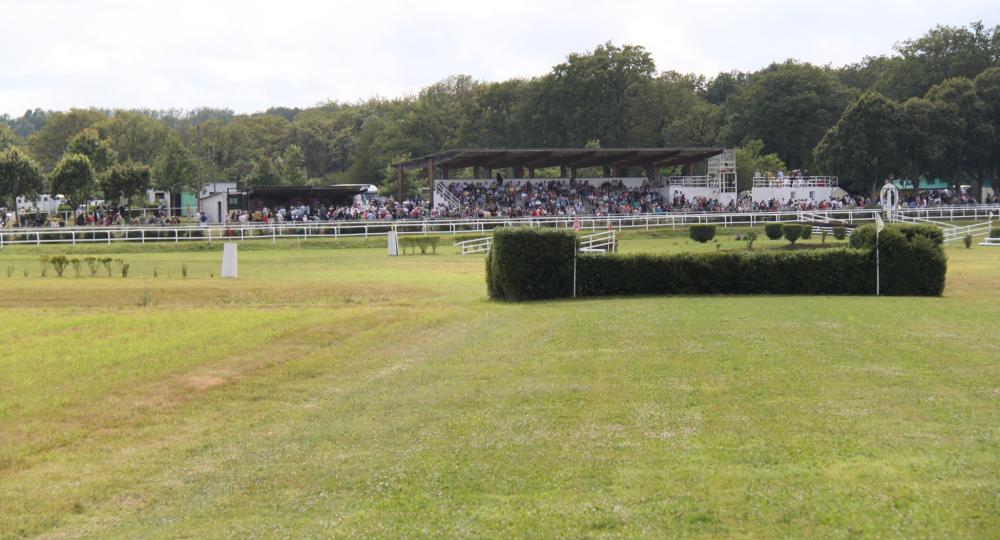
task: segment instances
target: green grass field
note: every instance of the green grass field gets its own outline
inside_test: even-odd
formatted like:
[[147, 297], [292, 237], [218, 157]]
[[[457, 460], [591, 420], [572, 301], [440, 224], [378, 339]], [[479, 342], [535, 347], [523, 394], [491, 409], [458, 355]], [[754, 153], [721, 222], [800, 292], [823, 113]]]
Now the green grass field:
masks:
[[[118, 254], [133, 266], [129, 277], [39, 277], [38, 253], [68, 252], [65, 248], [8, 248], [0, 256], [0, 303], [0, 536], [5, 537], [609, 537], [745, 536], [758, 537], [999, 537], [1000, 517], [1000, 249], [947, 247], [950, 269], [944, 298], [800, 297], [646, 297], [507, 304], [486, 301], [482, 256], [459, 257], [450, 246], [436, 255], [387, 258], [383, 247], [362, 247], [361, 241], [334, 248], [328, 243], [248, 244], [240, 249], [240, 280], [218, 280], [220, 253], [193, 246], [144, 251], [125, 245]], [[677, 233], [625, 234], [620, 251], [715, 250], [715, 244], [695, 245]], [[720, 249], [742, 249], [726, 230]], [[761, 249], [782, 245], [762, 238], [754, 245]]]

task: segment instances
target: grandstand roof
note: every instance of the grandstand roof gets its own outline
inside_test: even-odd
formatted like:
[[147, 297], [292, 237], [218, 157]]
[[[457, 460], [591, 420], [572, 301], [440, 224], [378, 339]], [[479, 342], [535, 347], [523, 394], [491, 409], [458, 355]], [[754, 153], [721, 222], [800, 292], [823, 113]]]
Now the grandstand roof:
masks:
[[602, 148], [598, 149], [578, 148], [512, 148], [490, 149], [461, 149], [445, 151], [415, 158], [395, 164], [392, 167], [407, 169], [427, 167], [430, 162], [436, 167], [455, 169], [471, 167], [505, 168], [514, 167], [541, 168], [559, 166], [583, 168], [599, 166], [616, 167], [650, 166], [661, 167], [692, 164], [722, 153], [723, 148], [705, 147], [678, 147], [674, 148]]

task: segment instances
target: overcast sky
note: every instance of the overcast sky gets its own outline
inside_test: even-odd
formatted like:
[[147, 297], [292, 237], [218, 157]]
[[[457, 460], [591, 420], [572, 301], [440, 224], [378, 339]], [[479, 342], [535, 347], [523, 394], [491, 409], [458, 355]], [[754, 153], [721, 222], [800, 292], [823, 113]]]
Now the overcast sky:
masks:
[[71, 107], [160, 108], [228, 107], [238, 112], [255, 112], [271, 106], [305, 107], [329, 100], [352, 101], [373, 96], [401, 96], [453, 74], [465, 73], [483, 81], [540, 75], [571, 53], [586, 51], [603, 42], [644, 45], [652, 54], [659, 69], [710, 74], [733, 69], [753, 70], [786, 57], [834, 66], [856, 61], [868, 54], [890, 53], [894, 43], [923, 33], [936, 24], [963, 25], [979, 19], [989, 26], [1000, 23], [1000, 3], [996, 0], [932, 0], [862, 1], [850, 0], [666, 1], [662, 0], [576, 1], [512, 0], [481, 2], [470, 0], [434, 0], [338, 2], [334, 1], [180, 0], [160, 1], [94, 0], [0, 0], [0, 112], [18, 116], [29, 108], [65, 110]]

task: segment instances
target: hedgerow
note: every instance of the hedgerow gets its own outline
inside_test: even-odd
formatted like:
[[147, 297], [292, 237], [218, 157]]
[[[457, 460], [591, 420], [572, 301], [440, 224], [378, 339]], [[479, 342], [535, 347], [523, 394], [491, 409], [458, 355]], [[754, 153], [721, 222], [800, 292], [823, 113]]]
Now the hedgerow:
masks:
[[[495, 299], [518, 300], [567, 297], [573, 296], [573, 263], [576, 256], [576, 295], [581, 296], [674, 294], [778, 294], [869, 295], [875, 292], [876, 262], [873, 233], [870, 244], [866, 242], [867, 234], [862, 226], [851, 237], [859, 236], [858, 247], [808, 250], [727, 252], [661, 255], [575, 254], [577, 243], [575, 235], [567, 231], [527, 229], [502, 229], [496, 232], [492, 251], [488, 254], [486, 271], [489, 296]], [[943, 292], [946, 269], [946, 258], [940, 244], [941, 234], [932, 227], [892, 225], [879, 234], [881, 294], [939, 296]]]

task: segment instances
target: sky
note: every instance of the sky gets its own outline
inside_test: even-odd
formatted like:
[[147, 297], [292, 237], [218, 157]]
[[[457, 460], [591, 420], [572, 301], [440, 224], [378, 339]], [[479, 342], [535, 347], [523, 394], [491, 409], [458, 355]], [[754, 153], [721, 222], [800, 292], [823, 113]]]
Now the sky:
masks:
[[345, 1], [172, 0], [168, 1], [85, 0], [0, 0], [0, 112], [18, 116], [31, 107], [63, 111], [72, 107], [190, 109], [202, 106], [229, 108], [239, 113], [262, 111], [272, 106], [309, 107], [323, 102], [409, 95], [450, 75], [463, 74], [489, 81], [542, 75], [573, 52], [585, 52], [602, 43], [643, 45], [652, 55], [659, 69], [713, 75], [721, 71], [756, 69], [789, 58], [821, 64], [841, 65], [858, 61], [866, 55], [888, 54], [896, 42], [919, 36], [937, 24], [964, 25], [980, 19], [988, 26], [1000, 24], [1000, 3], [995, 0], [901, 0], [887, 1], [831, 0], [685, 1], [659, 0], [580, 1], [512, 0], [481, 2], [473, 0]]

